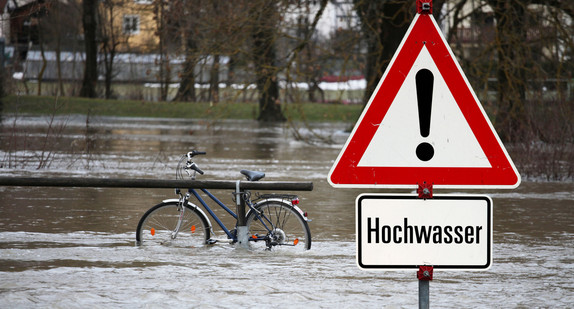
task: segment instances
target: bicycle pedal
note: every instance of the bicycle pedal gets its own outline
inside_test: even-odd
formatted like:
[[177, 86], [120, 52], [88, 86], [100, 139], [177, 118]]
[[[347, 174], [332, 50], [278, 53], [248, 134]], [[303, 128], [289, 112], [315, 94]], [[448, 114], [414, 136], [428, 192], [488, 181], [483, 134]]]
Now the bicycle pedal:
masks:
[[229, 237], [229, 236], [228, 234], [228, 239], [232, 239], [237, 237], [237, 233], [236, 229], [232, 229], [231, 231], [230, 229], [230, 232], [233, 237], [234, 238]]
[[215, 244], [219, 241], [216, 239], [208, 239], [206, 242], [206, 244], [211, 245]]

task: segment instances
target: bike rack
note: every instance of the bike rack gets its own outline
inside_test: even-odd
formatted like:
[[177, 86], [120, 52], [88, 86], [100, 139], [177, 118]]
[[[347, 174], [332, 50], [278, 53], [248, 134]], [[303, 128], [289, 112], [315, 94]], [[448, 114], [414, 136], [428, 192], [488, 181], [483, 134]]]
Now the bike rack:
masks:
[[243, 195], [243, 190], [306, 191], [313, 191], [313, 182], [255, 182], [249, 181], [183, 180], [138, 179], [96, 178], [56, 177], [55, 178], [37, 177], [18, 177], [0, 176], [0, 186], [24, 186], [47, 187], [96, 187], [100, 188], [104, 187], [109, 188], [183, 188], [206, 189], [230, 189], [235, 190], [238, 211], [238, 242], [241, 247], [248, 248], [248, 238], [246, 226], [246, 214], [245, 209], [246, 205]]

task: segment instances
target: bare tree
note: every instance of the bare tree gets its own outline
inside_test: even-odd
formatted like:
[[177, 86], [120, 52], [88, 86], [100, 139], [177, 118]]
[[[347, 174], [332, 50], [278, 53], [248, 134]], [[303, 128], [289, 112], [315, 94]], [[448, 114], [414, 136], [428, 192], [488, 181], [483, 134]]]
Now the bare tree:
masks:
[[519, 139], [524, 136], [525, 116], [524, 103], [526, 99], [527, 77], [529, 53], [530, 46], [527, 42], [527, 33], [526, 28], [531, 26], [528, 20], [526, 3], [512, 0], [487, 0], [493, 9], [496, 22], [496, 48], [498, 61], [497, 72], [498, 112], [496, 118], [496, 124], [502, 139], [508, 141]]
[[355, 9], [360, 20], [364, 36], [367, 46], [365, 74], [367, 85], [364, 97], [364, 104], [368, 101], [378, 82], [406, 32], [414, 14], [414, 1], [405, 0], [372, 1], [362, 0], [355, 0]]
[[320, 1], [320, 7], [314, 17], [311, 29], [305, 33], [302, 39], [287, 54], [284, 66], [279, 65], [276, 50], [276, 42], [280, 36], [279, 26], [278, 22], [282, 20], [278, 4], [270, 2], [264, 1], [252, 7], [249, 14], [253, 20], [251, 27], [251, 33], [253, 44], [251, 51], [255, 69], [256, 79], [256, 83], [259, 94], [259, 115], [258, 120], [263, 121], [285, 121], [286, 119], [282, 112], [280, 103], [278, 74], [281, 70], [290, 68], [292, 63], [296, 60], [298, 55], [303, 51], [309, 42], [319, 19], [327, 3], [326, 1]]
[[[521, 142], [532, 138], [530, 134], [541, 135], [532, 131], [536, 128], [534, 116], [545, 114], [540, 111], [531, 113], [535, 101], [544, 101], [542, 89], [547, 89], [548, 80], [557, 80], [555, 87], [559, 94], [562, 88], [560, 81], [569, 78], [563, 69], [569, 66], [565, 56], [567, 51], [572, 49], [573, 29], [558, 16], [570, 15], [574, 10], [574, 3], [567, 1], [537, 0], [461, 0], [454, 3], [454, 21], [449, 36], [458, 48], [455, 52], [462, 58], [470, 79], [482, 84], [484, 88], [496, 91], [495, 112], [495, 125], [502, 140], [513, 142]], [[459, 34], [457, 27], [467, 19], [475, 28]], [[469, 53], [465, 54], [462, 42], [466, 40], [476, 42]], [[474, 10], [465, 14], [461, 14], [464, 4], [471, 4]], [[488, 85], [489, 81], [494, 81], [494, 85]]]
[[157, 31], [159, 38], [158, 50], [159, 58], [158, 64], [159, 66], [159, 72], [157, 77], [160, 83], [160, 100], [163, 101], [167, 100], [170, 82], [171, 67], [170, 66], [170, 55], [168, 47], [169, 43], [168, 20], [168, 11], [165, 7], [169, 4], [162, 0], [154, 0], [154, 4], [155, 6], [154, 11]]
[[449, 0], [447, 14], [449, 18], [448, 40], [473, 86], [493, 120], [500, 137], [507, 145], [521, 171], [527, 174], [556, 180], [571, 177], [574, 173], [574, 144], [574, 92], [567, 90], [572, 88], [571, 80], [574, 69], [574, 25], [573, 20], [574, 2], [555, 0]]
[[[47, 64], [45, 56], [45, 45], [54, 49], [56, 56], [56, 62], [58, 85], [59, 94], [64, 95], [64, 90], [62, 77], [61, 64], [62, 38], [64, 30], [62, 20], [59, 16], [65, 7], [65, 6], [58, 1], [50, 1], [50, 14], [43, 16], [40, 22], [40, 27], [38, 27], [40, 49], [43, 61], [42, 67], [39, 73], [39, 83], [38, 92], [40, 95], [41, 89], [41, 80], [40, 76], [44, 73]], [[49, 44], [53, 41], [53, 44]]]
[[[279, 42], [290, 36], [282, 26], [292, 4], [288, 1], [273, 2], [265, 1], [236, 1], [232, 3], [224, 1], [177, 0], [170, 3], [168, 33], [169, 38], [178, 38], [179, 44], [173, 41], [170, 48], [185, 56], [179, 89], [175, 101], [196, 101], [195, 85], [198, 73], [208, 75], [209, 91], [203, 98], [215, 103], [220, 100], [219, 88], [222, 59], [226, 59], [228, 74], [227, 86], [237, 77], [235, 73], [239, 69], [242, 73], [240, 82], [250, 82], [246, 72], [253, 71], [259, 95], [259, 119], [263, 121], [285, 121], [281, 107], [279, 81], [280, 71], [288, 75], [292, 63], [298, 60], [310, 41], [318, 20], [328, 0], [320, 1], [320, 9], [311, 23], [307, 25], [308, 31], [293, 41], [291, 45], [283, 46], [281, 52], [276, 52]], [[205, 66], [208, 71], [198, 72]], [[199, 66], [200, 60], [204, 65]]]
[[[400, 43], [406, 32], [412, 20], [415, 10], [415, 1], [407, 0], [386, 0], [380, 1], [354, 0], [355, 10], [360, 19], [363, 35], [367, 45], [365, 72], [365, 76], [367, 84], [363, 102], [366, 104]], [[440, 14], [444, 0], [435, 0], [433, 3], [433, 13], [437, 18]]]
[[243, 54], [242, 49], [247, 36], [244, 32], [249, 20], [245, 17], [247, 1], [237, 1], [233, 2], [223, 1], [177, 0], [170, 3], [169, 18], [170, 22], [169, 27], [170, 37], [179, 38], [181, 44], [174, 44], [175, 47], [180, 46], [178, 53], [185, 55], [185, 61], [180, 76], [180, 86], [175, 101], [197, 101], [197, 95], [194, 85], [197, 78], [196, 68], [200, 62], [209, 65], [209, 90], [205, 98], [211, 102], [215, 103], [219, 101], [219, 75], [223, 56], [231, 57], [232, 55]]
[[[285, 65], [286, 70], [287, 82], [290, 82], [290, 78], [294, 79], [299, 82], [305, 82], [308, 87], [307, 93], [309, 101], [313, 102], [317, 101], [314, 93], [319, 92], [321, 96], [321, 101], [325, 101], [324, 91], [318, 86], [323, 73], [321, 67], [325, 59], [334, 57], [334, 55], [321, 46], [325, 42], [320, 42], [320, 38], [315, 35], [317, 24], [322, 15], [327, 4], [327, 0], [323, 0], [318, 3], [309, 1], [298, 2], [291, 12], [295, 17], [291, 25], [286, 23], [283, 30], [294, 46], [287, 49], [291, 49]], [[293, 28], [294, 35], [289, 33], [289, 27]], [[315, 14], [312, 10], [316, 10]]]
[[65, 95], [64, 90], [66, 73], [62, 67], [62, 61], [61, 56], [64, 51], [74, 51], [78, 49], [77, 39], [79, 32], [78, 26], [81, 24], [79, 3], [73, 2], [66, 3], [56, 0], [51, 0], [46, 2], [46, 8], [34, 14], [39, 19], [38, 34], [38, 44], [44, 60], [46, 60], [46, 70], [48, 60], [45, 56], [45, 51], [53, 51], [55, 55], [56, 75], [57, 85], [56, 94]]
[[47, 67], [47, 60], [45, 54], [45, 50], [44, 37], [43, 32], [41, 27], [39, 27], [38, 30], [38, 39], [42, 61], [42, 65], [37, 75], [38, 83], [37, 95], [40, 96], [42, 95], [42, 84], [46, 67]]
[[172, 1], [170, 10], [173, 30], [173, 32], [178, 33], [181, 40], [181, 49], [185, 59], [180, 78], [180, 84], [174, 101], [180, 101], [194, 102], [197, 100], [195, 88], [195, 68], [198, 62], [198, 27], [197, 23], [200, 16], [199, 2], [192, 0], [186, 1]]
[[275, 122], [280, 121], [285, 121], [286, 119], [282, 112], [279, 97], [278, 67], [276, 63], [277, 59], [275, 47], [275, 42], [277, 39], [277, 23], [279, 20], [279, 15], [277, 3], [270, 1], [264, 1], [253, 7], [249, 15], [253, 18], [251, 34], [253, 41], [252, 55], [255, 68], [256, 79], [256, 83], [259, 94], [259, 108], [260, 112], [258, 120]]
[[219, 19], [209, 9], [211, 5], [215, 5], [218, 1], [210, 3], [199, 0], [176, 0], [169, 3], [170, 7], [167, 13], [169, 22], [167, 26], [169, 35], [172, 39], [172, 45], [174, 46], [175, 52], [184, 56], [184, 63], [180, 74], [180, 83], [178, 91], [174, 100], [179, 101], [196, 102], [198, 97], [195, 88], [196, 78], [196, 68], [203, 54], [207, 52], [205, 45], [206, 34], [204, 33], [207, 26], [217, 24]]
[[118, 49], [121, 44], [126, 44], [129, 37], [128, 35], [122, 35], [121, 19], [122, 9], [124, 5], [124, 0], [107, 0], [102, 2], [99, 6], [98, 21], [98, 35], [101, 48], [100, 49], [103, 59], [102, 63], [104, 67], [104, 95], [105, 99], [110, 99], [112, 96], [112, 83], [114, 75], [114, 61], [118, 53]]
[[85, 53], [86, 56], [85, 61], [85, 65], [84, 76], [81, 90], [80, 91], [80, 96], [93, 98], [96, 97], [96, 87], [98, 78], [97, 63], [97, 43], [96, 39], [97, 29], [97, 0], [82, 0], [83, 8], [82, 17], [84, 33]]

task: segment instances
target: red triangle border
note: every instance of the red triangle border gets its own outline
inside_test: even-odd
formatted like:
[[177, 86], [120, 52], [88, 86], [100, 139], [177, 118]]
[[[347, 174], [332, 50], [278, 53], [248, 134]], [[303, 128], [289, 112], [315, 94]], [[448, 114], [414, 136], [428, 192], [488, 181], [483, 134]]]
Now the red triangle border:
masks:
[[[375, 187], [414, 188], [419, 182], [433, 183], [434, 187], [457, 188], [516, 188], [521, 182], [520, 176], [491, 124], [458, 63], [440, 31], [432, 15], [417, 14], [381, 80], [329, 174], [328, 179], [333, 187]], [[425, 45], [457, 103], [468, 124], [491, 164], [490, 168], [468, 167], [362, 167], [356, 166], [366, 150], [378, 127], [370, 124], [378, 124], [382, 121], [424, 45]]]

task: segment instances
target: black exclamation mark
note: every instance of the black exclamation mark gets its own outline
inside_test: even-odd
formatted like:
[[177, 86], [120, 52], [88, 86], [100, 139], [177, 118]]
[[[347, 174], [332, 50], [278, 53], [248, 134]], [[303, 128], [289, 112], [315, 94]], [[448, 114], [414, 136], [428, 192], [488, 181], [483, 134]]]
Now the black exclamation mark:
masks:
[[[431, 111], [432, 107], [432, 101], [434, 77], [431, 71], [427, 69], [420, 69], [415, 76], [416, 80], [417, 96], [419, 121], [420, 133], [422, 137], [428, 137], [430, 132]], [[422, 161], [429, 161], [434, 155], [434, 149], [431, 144], [424, 142], [418, 145], [416, 149], [416, 156]]]

